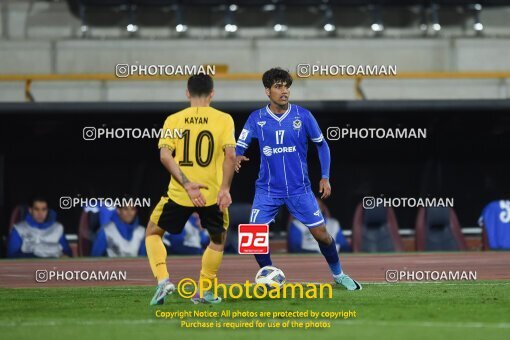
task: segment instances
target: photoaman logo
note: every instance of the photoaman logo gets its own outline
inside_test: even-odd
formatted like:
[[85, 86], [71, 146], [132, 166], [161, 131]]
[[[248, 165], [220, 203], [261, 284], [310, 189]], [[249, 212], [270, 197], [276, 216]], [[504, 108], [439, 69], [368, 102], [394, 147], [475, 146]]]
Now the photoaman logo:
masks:
[[304, 299], [315, 299], [332, 298], [332, 291], [333, 289], [331, 284], [295, 283], [286, 283], [282, 285], [274, 284], [270, 285], [264, 284], [254, 284], [247, 280], [242, 284], [237, 283], [229, 285], [218, 283], [217, 278], [213, 280], [205, 279], [201, 279], [198, 283], [194, 280], [190, 278], [184, 278], [177, 284], [177, 292], [183, 298], [190, 298], [194, 297], [198, 294], [201, 298], [207, 290], [211, 292], [216, 296], [220, 296], [225, 299], [226, 298], [237, 299], [241, 298], [252, 299], [262, 299], [266, 298], [275, 299], [297, 298]]

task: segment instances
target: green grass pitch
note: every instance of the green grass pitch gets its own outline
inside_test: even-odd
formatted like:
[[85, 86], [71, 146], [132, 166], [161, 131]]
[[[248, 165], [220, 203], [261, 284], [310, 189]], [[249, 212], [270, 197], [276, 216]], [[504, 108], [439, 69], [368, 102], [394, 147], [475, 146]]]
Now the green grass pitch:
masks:
[[[362, 291], [348, 292], [337, 286], [333, 291], [333, 299], [313, 300], [300, 299], [260, 300], [239, 299], [225, 301], [218, 305], [194, 305], [176, 295], [169, 296], [165, 305], [156, 307], [147, 306], [154, 289], [148, 286], [75, 288], [0, 289], [0, 334], [2, 339], [65, 339], [70, 340], [93, 339], [240, 339], [340, 339], [450, 339], [507, 339], [510, 332], [510, 281], [478, 281], [474, 282], [375, 284], [365, 284]], [[303, 311], [308, 309], [315, 311], [328, 311], [355, 310], [358, 317], [331, 321], [331, 328], [315, 329], [274, 329], [191, 329], [181, 328], [179, 319], [156, 319], [155, 311], [200, 310], [208, 311], [243, 310], [262, 312], [273, 311]], [[261, 318], [263, 322], [286, 321], [290, 318], [278, 319]], [[233, 319], [224, 318], [223, 322], [250, 321], [253, 319]], [[200, 319], [207, 322], [212, 319]]]

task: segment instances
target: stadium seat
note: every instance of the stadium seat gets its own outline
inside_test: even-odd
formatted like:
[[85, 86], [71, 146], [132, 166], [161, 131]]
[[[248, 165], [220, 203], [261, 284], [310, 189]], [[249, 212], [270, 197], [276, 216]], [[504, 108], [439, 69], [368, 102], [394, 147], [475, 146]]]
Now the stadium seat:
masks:
[[82, 25], [96, 27], [108, 27], [128, 24], [127, 23], [147, 26], [160, 25], [167, 25], [168, 21], [171, 20], [168, 16], [177, 5], [176, 0], [68, 0], [69, 9], [73, 15], [82, 21]]
[[398, 231], [399, 229], [395, 214], [392, 208], [377, 207], [373, 209], [364, 209], [360, 203], [356, 209], [353, 221], [352, 241], [351, 243], [354, 252], [383, 252], [404, 251], [403, 243]]
[[486, 229], [482, 227], [482, 241], [481, 239], [482, 246], [482, 250], [486, 251], [491, 249], [490, 248], [487, 233]]
[[436, 251], [459, 250], [467, 250], [467, 246], [466, 241], [461, 231], [457, 216], [454, 210], [450, 208], [420, 208], [417, 216], [415, 228], [416, 233], [415, 237], [416, 247], [416, 251]]
[[10, 217], [8, 229], [8, 234], [9, 234], [13, 226], [17, 223], [24, 219], [24, 218], [28, 212], [28, 207], [25, 205], [17, 205], [13, 210]]
[[78, 232], [78, 252], [79, 256], [89, 256], [92, 244], [95, 238], [96, 233], [100, 226], [99, 212], [83, 210], [81, 214], [79, 223]]
[[161, 8], [177, 6], [176, 5], [176, 1], [174, 0], [130, 0], [129, 2], [133, 5], [139, 6], [142, 7], [163, 7]]
[[82, 26], [110, 26], [117, 25], [126, 20], [126, 13], [130, 13], [131, 7], [128, 0], [68, 0], [68, 6], [72, 14], [82, 22]]
[[238, 253], [238, 225], [241, 224], [249, 223], [251, 211], [251, 204], [247, 203], [238, 203], [236, 204], [232, 204], [229, 208], [229, 228], [227, 234], [225, 249], [226, 252], [234, 253]]

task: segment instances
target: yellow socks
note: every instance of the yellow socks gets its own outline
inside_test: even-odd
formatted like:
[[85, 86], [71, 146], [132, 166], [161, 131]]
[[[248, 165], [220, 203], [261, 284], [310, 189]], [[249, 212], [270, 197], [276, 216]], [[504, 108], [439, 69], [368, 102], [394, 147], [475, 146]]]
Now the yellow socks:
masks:
[[202, 268], [200, 274], [200, 280], [208, 279], [209, 280], [214, 280], [219, 269], [220, 265], [222, 261], [223, 252], [221, 252], [214, 250], [209, 247], [207, 247], [202, 257]]
[[152, 235], [145, 238], [146, 249], [152, 272], [159, 282], [169, 277], [169, 276], [166, 264], [167, 252], [162, 240], [161, 236], [157, 235]]
[[[159, 282], [169, 277], [166, 262], [167, 252], [160, 236], [158, 235], [153, 235], [146, 237], [145, 241], [147, 254], [152, 272]], [[202, 257], [202, 268], [200, 274], [200, 280], [209, 280], [213, 281], [215, 279], [221, 263], [222, 262], [223, 252], [217, 251], [207, 247]]]

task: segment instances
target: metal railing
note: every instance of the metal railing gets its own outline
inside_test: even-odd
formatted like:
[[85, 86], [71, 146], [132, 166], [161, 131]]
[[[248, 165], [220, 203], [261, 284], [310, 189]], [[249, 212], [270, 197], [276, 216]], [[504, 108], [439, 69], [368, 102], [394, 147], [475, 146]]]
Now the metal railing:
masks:
[[[305, 80], [333, 80], [337, 79], [350, 80], [354, 80], [354, 90], [357, 99], [366, 99], [361, 85], [364, 79], [420, 79], [424, 80], [455, 79], [473, 79], [477, 80], [484, 79], [504, 80], [510, 78], [510, 72], [408, 72], [395, 75], [376, 75], [354, 76], [340, 75], [334, 76], [318, 75], [314, 75], [304, 78], [300, 78], [294, 73], [293, 77]], [[92, 73], [88, 74], [0, 74], [0, 82], [25, 82], [24, 92], [27, 101], [35, 101], [31, 91], [31, 86], [33, 82], [44, 81], [99, 81], [103, 82], [118, 81], [179, 81], [186, 80], [188, 76], [165, 76], [161, 75], [149, 76], [132, 76], [121, 78], [112, 73]], [[214, 80], [227, 81], [244, 81], [249, 80], [256, 81], [260, 81], [261, 77], [261, 73], [235, 73], [221, 72], [214, 76]]]

